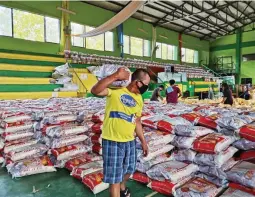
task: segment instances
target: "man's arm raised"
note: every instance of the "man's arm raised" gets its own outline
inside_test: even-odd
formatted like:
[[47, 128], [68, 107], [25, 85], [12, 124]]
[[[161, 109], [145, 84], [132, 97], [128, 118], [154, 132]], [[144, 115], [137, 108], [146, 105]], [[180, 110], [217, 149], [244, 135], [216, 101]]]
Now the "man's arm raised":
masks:
[[99, 81], [98, 82], [98, 83], [93, 86], [91, 90], [91, 93], [97, 96], [106, 96], [108, 95], [108, 91], [107, 87], [113, 83], [114, 82], [118, 80], [128, 80], [130, 75], [130, 73], [124, 68], [119, 68], [116, 72], [109, 76]]

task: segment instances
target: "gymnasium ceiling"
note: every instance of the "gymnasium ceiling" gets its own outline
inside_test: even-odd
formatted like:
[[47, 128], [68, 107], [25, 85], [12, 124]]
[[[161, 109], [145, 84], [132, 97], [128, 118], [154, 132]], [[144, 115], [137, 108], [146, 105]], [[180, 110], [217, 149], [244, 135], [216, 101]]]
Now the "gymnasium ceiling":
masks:
[[[236, 29], [255, 23], [255, 1], [225, 1], [221, 0], [217, 1], [196, 1], [192, 0], [186, 1], [169, 1], [149, 0], [132, 16], [135, 18], [152, 24], [155, 26], [159, 26], [185, 34], [191, 35], [199, 38], [203, 40], [212, 40], [218, 37], [234, 33]], [[131, 1], [83, 1], [83, 2], [112, 11], [117, 13], [125, 7]]]

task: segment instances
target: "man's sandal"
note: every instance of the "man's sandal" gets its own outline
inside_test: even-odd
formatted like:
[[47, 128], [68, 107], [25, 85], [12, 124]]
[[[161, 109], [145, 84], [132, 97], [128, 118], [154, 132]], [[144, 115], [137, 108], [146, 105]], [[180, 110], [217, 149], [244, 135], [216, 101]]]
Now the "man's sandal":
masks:
[[123, 191], [120, 191], [120, 197], [130, 197], [131, 194], [129, 188], [127, 188]]

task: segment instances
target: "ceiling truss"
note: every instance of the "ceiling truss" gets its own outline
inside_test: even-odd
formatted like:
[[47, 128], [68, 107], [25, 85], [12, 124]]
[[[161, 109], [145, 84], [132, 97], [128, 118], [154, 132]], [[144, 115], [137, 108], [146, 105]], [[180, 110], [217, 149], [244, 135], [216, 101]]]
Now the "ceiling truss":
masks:
[[[203, 40], [210, 40], [220, 36], [222, 36], [234, 33], [238, 28], [242, 28], [250, 24], [255, 23], [255, 1], [225, 1], [219, 0], [197, 1], [193, 0], [171, 1], [159, 1], [149, 1], [139, 10], [135, 13], [133, 17], [150, 23], [154, 26], [159, 26], [185, 34], [191, 35], [199, 38]], [[82, 1], [85, 3], [91, 4], [111, 11], [118, 12], [124, 8], [131, 1], [117, 1]]]

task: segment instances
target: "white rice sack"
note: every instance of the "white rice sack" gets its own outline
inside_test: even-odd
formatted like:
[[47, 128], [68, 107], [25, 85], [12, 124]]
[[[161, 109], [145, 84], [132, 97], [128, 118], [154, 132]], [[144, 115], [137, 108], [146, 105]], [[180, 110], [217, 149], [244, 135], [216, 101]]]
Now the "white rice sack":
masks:
[[118, 65], [108, 64], [104, 64], [104, 65], [100, 67], [100, 71], [95, 73], [94, 74], [100, 79], [102, 79], [113, 74], [113, 73], [117, 72], [118, 69], [122, 67], [123, 67], [128, 71], [130, 72], [130, 76], [128, 80], [118, 81], [113, 82], [111, 85], [111, 86], [116, 87], [125, 87], [129, 85], [131, 81], [131, 74], [130, 70], [126, 67]]
[[62, 76], [65, 76], [69, 74], [69, 66], [67, 62], [66, 64], [55, 67], [54, 71], [55, 69], [55, 71], [52, 75], [53, 78], [58, 78]]
[[97, 123], [102, 123], [104, 119], [105, 109], [104, 109], [102, 110], [101, 110], [98, 112], [92, 115], [92, 122]]
[[88, 127], [84, 125], [82, 126], [75, 125], [69, 124], [71, 125], [58, 125], [52, 126], [47, 128], [46, 131], [47, 136], [51, 137], [52, 138], [58, 138], [62, 136], [76, 135], [81, 134], [88, 131], [89, 129]]
[[242, 118], [240, 116], [238, 117], [221, 117], [216, 120], [216, 123], [221, 127], [232, 130], [236, 130], [249, 123], [246, 119]]
[[81, 135], [67, 136], [65, 136], [60, 138], [56, 138], [50, 139], [52, 138], [45, 138], [46, 145], [52, 148], [58, 148], [70, 145], [79, 143], [85, 141], [88, 137], [86, 135], [82, 134]]
[[229, 147], [236, 139], [235, 137], [231, 136], [225, 136], [221, 134], [217, 133], [211, 133], [194, 141], [193, 148], [191, 148], [198, 152], [211, 154], [218, 153], [219, 153]]
[[232, 188], [228, 188], [221, 196], [222, 197], [254, 197], [254, 195], [248, 193], [237, 189]]
[[195, 151], [188, 149], [189, 150], [183, 149], [180, 149], [176, 150], [171, 153], [171, 158], [170, 156], [171, 160], [173, 160], [183, 162], [193, 162], [194, 158], [195, 160], [196, 153]]
[[215, 166], [219, 168], [224, 164], [231, 158], [232, 158], [234, 154], [239, 150], [234, 147], [229, 147], [229, 148], [217, 154], [210, 154], [198, 153], [195, 157], [194, 161], [195, 163], [200, 165]]
[[255, 142], [247, 140], [243, 138], [241, 139], [240, 139], [232, 144], [234, 145], [233, 146], [241, 150], [248, 150], [255, 149]]
[[108, 189], [109, 188], [109, 184], [108, 183], [104, 183], [103, 180], [103, 171], [98, 171], [93, 173], [92, 173], [84, 176], [82, 181], [84, 185], [88, 187], [93, 193], [93, 194], [97, 194], [103, 191]]
[[187, 176], [189, 177], [183, 177], [183, 179], [176, 184], [175, 184], [168, 180], [160, 181], [155, 180], [151, 180], [147, 186], [149, 188], [153, 190], [154, 191], [167, 196], [172, 196], [173, 192], [175, 189], [176, 188], [188, 181], [191, 177], [192, 176]]
[[2, 151], [6, 154], [10, 152], [10, 151], [14, 151], [21, 148], [26, 147], [28, 147], [32, 145], [37, 144], [38, 140], [34, 139], [22, 139], [24, 140], [20, 140], [8, 142], [5, 144], [4, 151]]
[[4, 159], [2, 155], [0, 155], [0, 164], [4, 163], [5, 160]]
[[45, 125], [50, 124], [59, 124], [64, 123], [73, 122], [77, 120], [77, 115], [61, 115], [59, 116], [45, 117], [41, 122], [41, 124]]
[[59, 148], [53, 149], [50, 150], [51, 154], [53, 154], [57, 159], [58, 160], [65, 160], [70, 158], [76, 155], [77, 155], [91, 151], [91, 147], [81, 144], [74, 144], [76, 145], [71, 145]]
[[199, 126], [182, 125], [176, 125], [174, 129], [174, 133], [177, 135], [189, 137], [198, 137], [207, 135], [207, 134], [215, 132], [213, 130], [205, 127]]
[[5, 145], [5, 143], [3, 139], [4, 138], [0, 138], [0, 151], [2, 151]]
[[157, 164], [162, 163], [168, 161], [172, 160], [171, 159], [171, 155], [169, 153], [165, 153], [165, 154], [160, 155], [156, 157], [149, 161], [143, 163], [141, 162], [137, 162], [136, 165], [136, 170], [142, 173], [146, 173], [146, 171], [147, 171], [153, 166]]
[[247, 187], [254, 188], [255, 188], [255, 164], [251, 163], [249, 163], [244, 161], [239, 164], [235, 165], [231, 170], [227, 172], [227, 179], [232, 182], [240, 184]]
[[83, 154], [76, 155], [74, 156], [66, 162], [65, 166], [69, 171], [73, 171], [74, 168], [79, 166], [83, 164], [85, 164], [89, 162], [102, 160], [103, 158], [97, 154], [91, 153], [81, 153]]
[[182, 162], [174, 161], [168, 161], [154, 166], [149, 170], [145, 173], [152, 179], [153, 179], [161, 181], [165, 180], [169, 180], [174, 184], [180, 181], [185, 177], [190, 176], [190, 175], [198, 170], [198, 166], [193, 164], [187, 164]]
[[8, 126], [3, 129], [0, 130], [0, 133], [3, 134], [4, 132], [7, 133], [12, 133], [21, 131], [25, 131], [33, 129], [33, 122], [31, 121], [25, 121], [27, 122], [22, 122], [18, 124], [12, 124], [12, 123], [8, 125]]
[[[149, 147], [153, 147], [158, 145], [162, 145], [163, 146], [169, 143], [173, 140], [174, 136], [175, 135], [172, 135], [167, 132], [155, 131], [151, 131], [153, 132], [148, 132], [144, 134], [147, 144]], [[137, 139], [137, 147], [141, 149], [141, 143], [139, 139]]]
[[161, 145], [159, 145], [149, 149], [149, 153], [146, 158], [145, 156], [144, 158], [143, 153], [143, 151], [141, 150], [137, 152], [138, 158], [139, 161], [145, 163], [143, 162], [149, 161], [158, 156], [168, 152], [172, 150], [174, 147], [171, 145], [168, 144], [162, 147]]
[[47, 152], [48, 148], [46, 145], [40, 144], [36, 144], [26, 147], [24, 147], [17, 149], [13, 151], [10, 151], [7, 155], [6, 153], [6, 157], [10, 159], [15, 162], [16, 161], [24, 159], [32, 158], [33, 157], [37, 157], [42, 155]]
[[11, 173], [12, 177], [13, 178], [17, 178], [35, 174], [45, 173], [48, 172], [52, 172], [56, 171], [56, 170], [52, 164], [48, 156], [46, 156], [48, 155], [36, 158], [24, 160], [17, 162], [16, 163], [7, 165], [8, 172]]
[[227, 179], [220, 179], [216, 176], [210, 176], [206, 174], [202, 173], [199, 173], [194, 176], [202, 178], [220, 187], [222, 187], [226, 188], [228, 184], [228, 183]]
[[227, 175], [226, 176], [226, 171], [227, 171], [232, 168], [232, 167], [238, 163], [238, 161], [236, 161], [232, 158], [230, 159], [220, 167], [220, 168], [216, 166], [200, 165], [199, 166], [199, 171], [210, 176], [215, 176], [219, 178], [220, 179], [226, 179]]
[[84, 179], [82, 178], [88, 174], [90, 174], [96, 172], [100, 170], [103, 170], [103, 160], [99, 160], [101, 161], [95, 161], [84, 164], [77, 167], [73, 169], [72, 173], [71, 171], [71, 176], [72, 176], [79, 179]]
[[157, 122], [161, 120], [162, 120], [162, 115], [153, 115], [149, 116], [143, 117], [141, 119], [142, 125], [150, 128], [157, 129]]
[[181, 186], [175, 189], [173, 193], [175, 197], [214, 197], [223, 189], [221, 188], [220, 188], [216, 185], [205, 179], [199, 177], [195, 177], [193, 178], [192, 178]]
[[36, 111], [32, 112], [32, 119], [38, 121], [44, 118], [45, 117], [49, 117], [63, 115], [69, 115], [72, 113], [69, 111], [64, 110], [50, 111], [45, 111], [39, 110], [41, 111]]
[[221, 128], [217, 130], [217, 132], [223, 135], [228, 136], [232, 136], [237, 138], [235, 139], [239, 139], [239, 138], [236, 131], [234, 130], [232, 130], [224, 128]]
[[171, 118], [168, 116], [163, 116], [163, 120], [168, 122], [172, 125], [174, 126], [179, 125], [193, 126], [192, 125], [192, 123], [185, 119], [181, 117], [175, 117]]
[[2, 134], [3, 139], [6, 141], [12, 141], [22, 139], [31, 137], [29, 138], [32, 138], [34, 134], [31, 130], [29, 131], [21, 131], [13, 133], [6, 133], [6, 132]]
[[172, 142], [171, 143], [173, 146], [184, 149], [191, 149], [193, 146], [194, 141], [198, 138], [194, 137], [187, 137], [179, 136], [175, 136]]
[[12, 115], [7, 117], [2, 120], [1, 125], [4, 129], [7, 125], [8, 127], [8, 124], [15, 123], [23, 122], [31, 120], [31, 116], [28, 115], [23, 113], [19, 113], [19, 114]]

